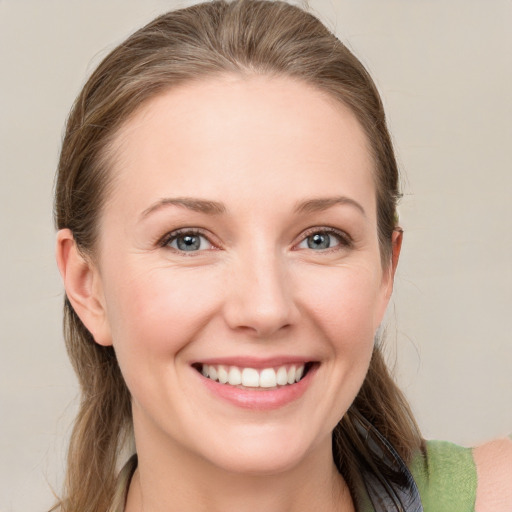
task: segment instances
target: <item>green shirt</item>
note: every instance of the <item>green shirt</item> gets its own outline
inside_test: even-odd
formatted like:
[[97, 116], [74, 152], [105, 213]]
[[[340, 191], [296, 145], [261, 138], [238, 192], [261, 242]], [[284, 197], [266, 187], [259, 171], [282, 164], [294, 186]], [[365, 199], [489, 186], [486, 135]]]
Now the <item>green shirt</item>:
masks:
[[[418, 487], [424, 512], [474, 512], [477, 483], [477, 476], [471, 448], [464, 448], [448, 442], [440, 441], [426, 441], [426, 456], [419, 454], [414, 458], [410, 466], [410, 470]], [[360, 496], [361, 503], [358, 512], [376, 512], [367, 495], [364, 491]]]
[[471, 448], [464, 448], [448, 442], [438, 441], [429, 441], [427, 445], [427, 457], [416, 457], [411, 466], [411, 471], [418, 487], [425, 512], [474, 512], [477, 484], [477, 474]]

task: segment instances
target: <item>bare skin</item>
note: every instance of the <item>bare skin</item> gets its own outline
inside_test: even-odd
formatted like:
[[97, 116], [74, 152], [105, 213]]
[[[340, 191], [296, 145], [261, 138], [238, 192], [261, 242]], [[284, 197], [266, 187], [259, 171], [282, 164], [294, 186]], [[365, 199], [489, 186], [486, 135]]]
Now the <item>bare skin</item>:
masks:
[[473, 452], [475, 463], [477, 468], [478, 484], [477, 495], [475, 509], [476, 512], [503, 512], [512, 510], [512, 439], [498, 439], [475, 448]]
[[[139, 464], [128, 495], [127, 512], [196, 512], [200, 511], [293, 512], [312, 510], [352, 512], [354, 507], [345, 482], [335, 469], [331, 448], [331, 432], [356, 396], [366, 374], [378, 328], [391, 295], [401, 236], [394, 234], [390, 262], [382, 262], [377, 232], [376, 195], [372, 161], [364, 132], [349, 109], [307, 85], [283, 78], [226, 76], [173, 89], [151, 100], [119, 131], [113, 153], [114, 188], [101, 219], [97, 254], [92, 262], [81, 257], [68, 230], [59, 232], [59, 263], [69, 299], [98, 344], [113, 346], [132, 398], [134, 428]], [[201, 373], [206, 361], [219, 361], [242, 367], [271, 368], [311, 362], [309, 370], [301, 381], [266, 389], [216, 383]]]
[[[224, 474], [213, 468], [202, 472], [200, 468], [192, 471], [191, 478], [184, 482], [178, 467], [174, 465], [177, 474], [171, 475], [166, 471], [166, 478], [158, 478], [157, 469], [151, 462], [149, 466], [135, 472], [129, 491], [125, 512], [138, 512], [150, 510], [157, 512], [189, 511], [200, 512], [218, 512], [228, 510], [234, 510], [242, 512], [256, 512], [263, 510], [270, 512], [301, 512], [305, 510], [320, 510], [328, 512], [356, 512], [348, 488], [334, 467], [326, 469], [326, 474], [308, 471], [301, 475], [298, 471], [289, 473], [283, 478], [279, 475], [260, 476], [249, 480], [246, 475]], [[160, 496], [168, 496], [169, 483], [173, 478], [190, 486], [177, 488], [173, 486], [174, 493], [171, 499], [162, 501]], [[153, 480], [149, 486], [141, 474], [148, 478], [157, 479], [157, 486]], [[145, 494], [149, 488], [156, 490], [150, 495]], [[224, 489], [225, 493], [221, 495], [218, 489]], [[160, 486], [162, 492], [157, 491]]]

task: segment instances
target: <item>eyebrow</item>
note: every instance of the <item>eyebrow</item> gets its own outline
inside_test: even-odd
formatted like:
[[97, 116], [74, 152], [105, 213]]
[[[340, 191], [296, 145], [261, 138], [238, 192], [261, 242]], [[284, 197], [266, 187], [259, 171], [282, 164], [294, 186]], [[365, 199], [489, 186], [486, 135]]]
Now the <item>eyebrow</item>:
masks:
[[296, 213], [311, 213], [323, 211], [337, 205], [348, 205], [353, 207], [360, 211], [366, 217], [366, 212], [361, 204], [353, 199], [345, 196], [334, 196], [336, 197], [316, 198], [298, 203], [295, 209]]
[[[156, 211], [168, 206], [176, 206], [200, 213], [218, 215], [226, 212], [226, 207], [221, 203], [215, 201], [184, 197], [176, 198], [163, 198], [158, 201], [142, 212], [141, 218], [144, 218]], [[366, 212], [359, 202], [345, 196], [334, 196], [336, 197], [318, 198], [303, 201], [298, 203], [295, 208], [295, 213], [311, 213], [323, 211], [337, 205], [348, 205], [353, 207], [360, 211], [366, 217]]]
[[196, 212], [208, 214], [214, 214], [216, 215], [224, 213], [226, 210], [225, 206], [221, 203], [213, 201], [184, 197], [180, 197], [176, 198], [165, 198], [161, 199], [142, 212], [141, 218], [144, 218], [156, 211], [168, 206], [176, 206], [188, 209]]

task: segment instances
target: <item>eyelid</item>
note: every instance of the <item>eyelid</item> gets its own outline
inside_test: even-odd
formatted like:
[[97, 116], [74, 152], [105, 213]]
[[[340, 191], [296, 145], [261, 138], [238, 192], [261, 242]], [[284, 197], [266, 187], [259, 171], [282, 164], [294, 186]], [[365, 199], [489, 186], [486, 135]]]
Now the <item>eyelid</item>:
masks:
[[[196, 253], [201, 253], [207, 250], [219, 249], [219, 244], [212, 242], [212, 236], [204, 230], [200, 228], [192, 227], [185, 227], [177, 229], [168, 232], [157, 241], [157, 246], [164, 248], [169, 248], [177, 253], [182, 254], [188, 256], [192, 256]], [[206, 239], [211, 246], [211, 249], [205, 249], [196, 251], [192, 251], [188, 252], [176, 249], [169, 246], [170, 242], [181, 236], [190, 234], [200, 236]]]
[[343, 248], [351, 247], [353, 244], [353, 240], [351, 236], [346, 232], [342, 230], [335, 228], [327, 226], [316, 226], [309, 228], [302, 232], [299, 239], [297, 243], [293, 244], [295, 249], [298, 245], [304, 241], [307, 237], [317, 233], [325, 233], [329, 234], [334, 235], [338, 238], [340, 242], [340, 246], [336, 246], [317, 252], [328, 252], [334, 250], [339, 250]]
[[[220, 244], [212, 241], [212, 237], [210, 233], [201, 228], [193, 227], [182, 227], [166, 233], [156, 241], [156, 245], [163, 248], [167, 247], [181, 254], [185, 254], [185, 251], [180, 251], [173, 248], [169, 247], [169, 243], [181, 235], [189, 234], [202, 236], [207, 240], [212, 247], [208, 249], [196, 251], [190, 251], [186, 256], [191, 256], [195, 253], [200, 253], [206, 250], [218, 249], [221, 248]], [[309, 236], [316, 233], [325, 233], [334, 235], [340, 240], [340, 245], [335, 246], [324, 250], [321, 252], [327, 252], [331, 250], [337, 250], [353, 246], [353, 239], [347, 232], [333, 227], [325, 226], [313, 226], [302, 232], [297, 242], [293, 244], [293, 249], [298, 249], [298, 245], [304, 241]]]

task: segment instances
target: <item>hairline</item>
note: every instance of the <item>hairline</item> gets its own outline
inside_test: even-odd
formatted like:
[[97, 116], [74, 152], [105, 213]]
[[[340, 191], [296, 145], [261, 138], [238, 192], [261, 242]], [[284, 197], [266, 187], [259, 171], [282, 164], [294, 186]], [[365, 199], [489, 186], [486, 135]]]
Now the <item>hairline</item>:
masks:
[[[262, 70], [255, 66], [248, 66], [241, 63], [231, 69], [223, 68], [198, 70], [196, 74], [181, 78], [174, 83], [163, 84], [153, 92], [149, 94], [133, 109], [113, 126], [108, 134], [104, 138], [102, 146], [98, 152], [96, 163], [106, 175], [98, 211], [93, 244], [89, 252], [93, 258], [97, 251], [100, 232], [101, 217], [115, 186], [116, 181], [113, 169], [122, 166], [123, 131], [130, 122], [143, 112], [147, 105], [155, 99], [179, 88], [186, 87], [192, 84], [199, 84], [207, 82], [221, 82], [232, 77], [237, 77], [249, 80], [255, 77], [263, 77], [271, 80], [277, 78], [291, 81], [304, 85], [313, 91], [320, 94], [334, 109], [344, 112], [350, 112], [361, 128], [364, 136], [365, 149], [369, 152], [373, 182], [375, 187], [376, 213], [376, 222], [379, 229], [379, 196], [381, 192], [378, 177], [378, 157], [367, 128], [360, 118], [356, 110], [343, 96], [340, 92], [319, 83], [315, 83], [305, 75], [278, 70]], [[388, 269], [390, 262], [390, 252], [391, 240], [388, 241], [388, 245], [383, 247], [379, 230], [377, 234], [383, 269]]]

